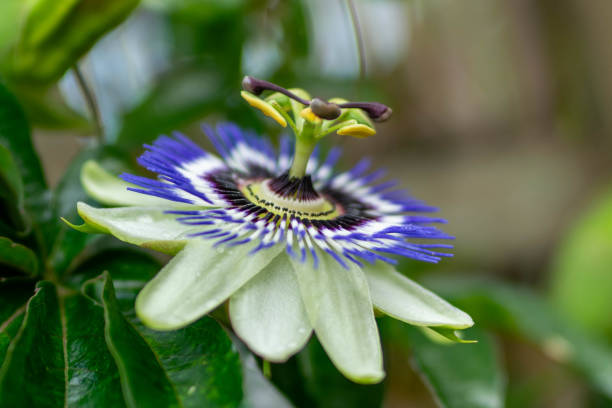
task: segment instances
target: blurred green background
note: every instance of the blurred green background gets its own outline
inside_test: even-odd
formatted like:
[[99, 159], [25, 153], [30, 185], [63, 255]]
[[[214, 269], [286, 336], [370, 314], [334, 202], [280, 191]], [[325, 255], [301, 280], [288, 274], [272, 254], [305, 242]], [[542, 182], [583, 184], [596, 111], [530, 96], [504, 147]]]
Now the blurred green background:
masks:
[[[405, 273], [436, 286], [436, 281], [484, 279], [525, 287], [543, 297], [561, 317], [604, 344], [612, 346], [612, 52], [612, 2], [604, 0], [355, 0], [365, 47], [366, 72], [360, 73], [357, 41], [346, 0], [178, 0], [107, 1], [103, 8], [98, 1], [37, 1], [3, 0], [0, 4], [0, 71], [4, 82], [26, 109], [49, 182], [55, 185], [79, 150], [94, 143], [92, 121], [71, 67], [76, 60], [98, 103], [106, 142], [136, 158], [142, 145], [162, 133], [179, 128], [209, 148], [198, 128], [203, 121], [231, 120], [271, 135], [279, 134], [272, 122], [251, 110], [239, 97], [240, 80], [245, 73], [291, 87], [303, 87], [316, 96], [380, 101], [394, 108], [392, 119], [378, 127], [379, 134], [367, 140], [331, 138], [345, 148], [345, 167], [368, 155], [415, 195], [438, 207], [449, 223], [445, 230], [456, 236], [455, 258], [431, 267], [408, 262], [401, 264]], [[494, 337], [507, 373], [507, 407], [561, 407], [608, 406], [612, 403], [557, 360], [581, 345], [544, 342], [537, 347], [520, 335], [504, 332]], [[385, 403], [387, 407], [434, 406], [434, 401], [411, 368], [410, 353], [391, 343], [386, 354], [389, 373]]]

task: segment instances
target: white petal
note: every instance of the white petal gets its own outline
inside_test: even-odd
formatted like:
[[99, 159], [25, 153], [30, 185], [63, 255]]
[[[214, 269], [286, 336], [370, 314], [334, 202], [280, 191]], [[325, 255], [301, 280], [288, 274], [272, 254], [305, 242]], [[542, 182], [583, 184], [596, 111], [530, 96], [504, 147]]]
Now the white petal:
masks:
[[166, 207], [179, 206], [185, 206], [185, 203], [181, 203], [127, 190], [128, 187], [139, 187], [133, 184], [128, 183], [109, 173], [96, 162], [92, 160], [88, 160], [82, 167], [80, 176], [82, 185], [87, 194], [99, 202], [107, 205], [116, 206], [162, 206]]
[[295, 269], [306, 309], [311, 323], [320, 342], [334, 364], [347, 378], [360, 383], [379, 383], [384, 377], [380, 340], [375, 320], [366, 278], [361, 270], [353, 264], [349, 263], [350, 270], [345, 269], [327, 254], [317, 250], [319, 258], [319, 267], [315, 270], [310, 259], [304, 263], [291, 259]]
[[166, 253], [175, 254], [187, 243], [187, 235], [200, 230], [193, 226], [181, 224], [176, 219], [176, 215], [167, 214], [163, 212], [168, 208], [158, 207], [129, 207], [107, 208], [95, 208], [79, 201], [77, 205], [78, 213], [88, 225], [97, 229], [101, 232], [112, 234], [120, 240]]
[[378, 309], [395, 318], [411, 324], [425, 326], [441, 326], [456, 329], [463, 329], [473, 325], [473, 321], [469, 315], [453, 306], [432, 292], [424, 288], [408, 278], [395, 271], [393, 267], [383, 262], [378, 261], [373, 265], [366, 265], [363, 269], [368, 280], [373, 303]]
[[142, 290], [137, 297], [135, 306], [137, 315], [146, 325], [159, 330], [173, 330], [187, 325], [214, 309], [259, 272], [283, 249], [279, 245], [253, 254], [248, 253], [256, 246], [256, 242], [230, 247], [213, 247], [213, 242], [202, 239], [191, 239], [179, 254], [172, 259]]
[[230, 298], [230, 314], [232, 325], [237, 334], [249, 347], [254, 352], [264, 358], [273, 362], [284, 362], [303, 347], [309, 339], [312, 329], [305, 310], [293, 268], [285, 252], [279, 255], [257, 275], [249, 281]]

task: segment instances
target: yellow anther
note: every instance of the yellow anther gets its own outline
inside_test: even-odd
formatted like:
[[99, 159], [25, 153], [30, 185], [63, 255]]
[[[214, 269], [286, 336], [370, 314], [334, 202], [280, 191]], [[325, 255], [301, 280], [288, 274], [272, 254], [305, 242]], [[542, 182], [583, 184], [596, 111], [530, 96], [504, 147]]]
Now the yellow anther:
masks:
[[346, 126], [337, 131], [337, 134], [341, 135], [345, 135], [360, 138], [366, 138], [375, 134], [377, 132], [373, 128], [362, 124], [355, 124]]
[[300, 116], [305, 119], [312, 123], [319, 123], [323, 120], [317, 116], [317, 115], [313, 113], [310, 107], [304, 109], [300, 112]]
[[241, 91], [241, 96], [252, 106], [259, 110], [265, 115], [275, 120], [279, 124], [283, 127], [286, 127], [287, 123], [284, 117], [269, 103], [265, 101], [246, 91]]

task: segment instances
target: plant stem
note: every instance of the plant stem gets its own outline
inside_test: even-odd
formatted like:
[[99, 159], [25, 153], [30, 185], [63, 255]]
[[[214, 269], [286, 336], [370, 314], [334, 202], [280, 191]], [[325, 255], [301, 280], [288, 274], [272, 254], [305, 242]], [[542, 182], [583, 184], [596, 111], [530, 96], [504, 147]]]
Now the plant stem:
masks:
[[312, 142], [306, 141], [298, 137], [296, 139], [295, 152], [293, 162], [289, 174], [289, 178], [301, 178], [305, 176], [308, 162], [316, 144], [316, 142]]
[[79, 87], [82, 93], [87, 105], [90, 112], [91, 118], [93, 122], [96, 138], [98, 139], [99, 143], [103, 143], [104, 139], [103, 130], [98, 107], [93, 93], [89, 87], [82, 73], [79, 68], [77, 62], [73, 67], [72, 66]]
[[270, 363], [268, 360], [264, 359], [262, 363], [262, 367], [263, 375], [268, 379], [272, 378], [271, 377], [271, 368]]
[[353, 26], [357, 49], [358, 56], [359, 60], [359, 75], [361, 79], [365, 78], [366, 72], [365, 43], [364, 42], [362, 32], [360, 24], [356, 7], [353, 0], [347, 0], [347, 3], [350, 14], [351, 22]]

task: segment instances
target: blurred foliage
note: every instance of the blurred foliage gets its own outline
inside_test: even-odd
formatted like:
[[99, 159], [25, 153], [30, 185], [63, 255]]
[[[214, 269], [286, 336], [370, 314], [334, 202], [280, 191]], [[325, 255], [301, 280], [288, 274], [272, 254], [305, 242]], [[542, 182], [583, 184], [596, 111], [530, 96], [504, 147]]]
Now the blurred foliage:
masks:
[[38, 260], [35, 253], [27, 247], [13, 242], [9, 239], [4, 237], [0, 237], [0, 264], [9, 275], [13, 270], [24, 274], [27, 276], [35, 276], [38, 271]]
[[19, 32], [16, 28], [15, 22], [19, 22], [21, 18], [21, 11], [23, 8], [25, 2], [21, 0], [6, 0], [0, 3], [0, 21], [2, 22], [0, 25], [0, 55], [4, 54], [7, 48], [18, 36]]
[[66, 0], [62, 1], [46, 0], [35, 0], [23, 4], [23, 21], [19, 28], [19, 37], [8, 54], [5, 69], [16, 81], [45, 84], [58, 79], [88, 50], [92, 47], [101, 36], [122, 21], [138, 4], [139, 0], [110, 0], [102, 2], [94, 0]]
[[[235, 1], [195, 0], [170, 3], [151, 1], [145, 4], [156, 9], [162, 8], [169, 13], [170, 32], [173, 38], [172, 58], [174, 62], [168, 71], [163, 73], [149, 93], [122, 118], [122, 126], [116, 142], [122, 146], [133, 147], [152, 140], [158, 135], [181, 127], [205, 116], [231, 117], [236, 123], [263, 130], [256, 115], [241, 102], [236, 91], [243, 76], [243, 53], [250, 43], [258, 40], [258, 25], [268, 11], [265, 3]], [[284, 50], [281, 61], [272, 76], [287, 81], [295, 77], [299, 59], [308, 49], [303, 11], [300, 0], [294, 0], [277, 5], [274, 12], [276, 19], [284, 22], [281, 38]]]
[[[51, 225], [52, 213], [49, 209], [48, 203], [50, 198], [50, 194], [47, 189], [47, 185], [38, 156], [34, 149], [30, 136], [30, 130], [25, 116], [13, 95], [5, 87], [0, 84], [0, 146], [4, 147], [13, 158], [8, 161], [13, 161], [18, 172], [13, 174], [13, 183], [23, 186], [23, 204], [19, 198], [5, 203], [14, 208], [2, 215], [20, 214], [21, 221], [17, 222], [18, 228], [13, 232], [7, 232], [8, 238], [30, 233], [30, 224], [32, 219], [39, 221], [33, 227], [34, 233], [38, 238], [39, 250], [43, 253], [48, 252], [49, 244], [48, 238], [53, 229]], [[11, 226], [11, 221], [2, 220], [2, 224], [7, 223]], [[28, 212], [23, 212], [22, 205]]]
[[138, 4], [139, 0], [114, 0], [102, 2], [94, 0], [73, 0], [55, 1], [44, 0], [18, 1], [8, 0], [0, 6], [0, 27], [5, 28], [0, 33], [0, 70], [10, 87], [24, 104], [29, 116], [37, 123], [50, 127], [86, 129], [86, 123], [75, 112], [68, 108], [62, 98], [54, 95], [57, 91], [53, 82], [57, 80], [81, 58], [101, 37], [124, 19]]
[[499, 359], [497, 346], [493, 337], [485, 332], [477, 328], [466, 329], [466, 336], [477, 340], [477, 343], [465, 345], [453, 343], [442, 343], [434, 341], [423, 333], [419, 328], [398, 324], [395, 320], [385, 319], [385, 329], [392, 331], [391, 335], [406, 349], [412, 349], [415, 368], [434, 393], [436, 398], [442, 406], [450, 408], [491, 408], [504, 406], [504, 396], [505, 380], [502, 365]]
[[504, 333], [517, 335], [535, 344], [550, 358], [558, 362], [572, 365], [587, 378], [590, 383], [609, 398], [612, 399], [612, 349], [582, 331], [554, 309], [550, 304], [536, 293], [528, 289], [476, 278], [439, 276], [426, 279], [431, 288], [471, 315], [480, 326], [498, 330]]
[[552, 296], [556, 304], [571, 318], [580, 323], [591, 332], [606, 338], [612, 343], [612, 316], [609, 312], [612, 307], [612, 194], [608, 191], [593, 203], [567, 234], [558, 250], [552, 272]]
[[380, 407], [384, 398], [385, 383], [370, 385], [363, 385], [354, 383], [344, 377], [333, 365], [318, 340], [313, 336], [303, 351], [285, 364], [272, 366], [272, 380], [294, 403], [296, 407], [303, 407], [340, 408], [348, 406], [357, 406], [365, 408], [374, 407]]

